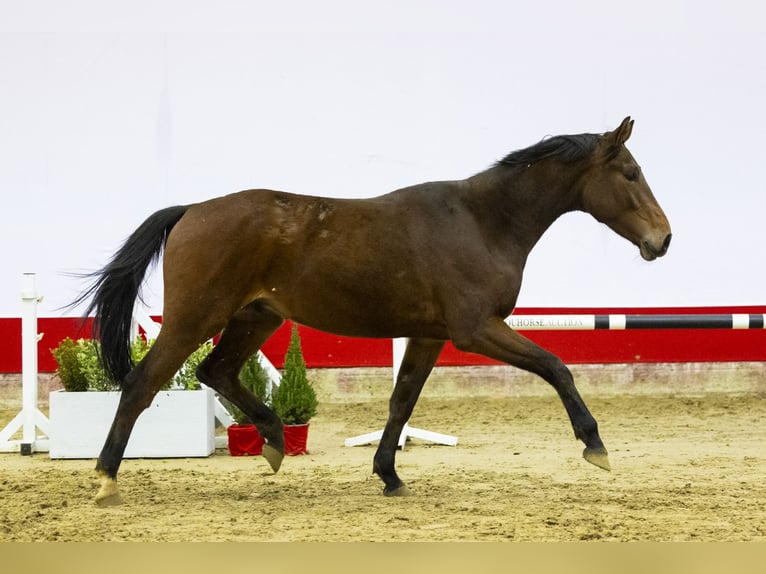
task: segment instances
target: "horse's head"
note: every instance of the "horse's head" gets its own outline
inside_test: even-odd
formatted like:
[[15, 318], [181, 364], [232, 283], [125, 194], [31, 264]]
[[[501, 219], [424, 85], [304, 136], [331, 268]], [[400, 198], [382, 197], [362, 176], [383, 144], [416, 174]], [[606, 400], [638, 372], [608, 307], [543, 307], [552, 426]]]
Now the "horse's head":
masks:
[[648, 262], [667, 253], [671, 239], [671, 230], [667, 218], [651, 192], [640, 167], [624, 144], [631, 134], [634, 122], [628, 116], [618, 128], [601, 136], [601, 140], [593, 155], [593, 160], [582, 181], [582, 209], [637, 246], [642, 257]]

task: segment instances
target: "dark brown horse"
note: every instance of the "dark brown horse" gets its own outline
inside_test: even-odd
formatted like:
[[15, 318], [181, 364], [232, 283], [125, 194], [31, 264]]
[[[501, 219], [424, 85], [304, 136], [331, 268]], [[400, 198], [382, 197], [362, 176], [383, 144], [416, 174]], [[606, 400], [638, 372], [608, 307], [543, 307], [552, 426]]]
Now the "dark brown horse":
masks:
[[[576, 390], [570, 370], [556, 357], [509, 328], [504, 321], [515, 307], [527, 256], [546, 229], [562, 214], [575, 210], [586, 211], [637, 246], [645, 261], [664, 255], [672, 238], [668, 221], [653, 196], [639, 166], [625, 146], [634, 122], [627, 117], [614, 132], [551, 137], [506, 157], [487, 170], [465, 180], [424, 183], [371, 199], [355, 200], [310, 197], [269, 190], [250, 190], [186, 206], [169, 207], [150, 216], [130, 237], [79, 301], [93, 297], [87, 312], [95, 311], [95, 335], [101, 340], [103, 366], [124, 392], [96, 468], [103, 481], [96, 499], [102, 505], [121, 502], [116, 477], [134, 423], [161, 387], [202, 342], [222, 331], [220, 341], [199, 368], [197, 377], [249, 415], [267, 442], [263, 452], [274, 471], [279, 470], [284, 451], [282, 424], [270, 409], [241, 386], [237, 377], [241, 367], [286, 319], [332, 333], [358, 337], [409, 338], [408, 346], [390, 402], [390, 414], [374, 458], [373, 470], [383, 481], [385, 495], [407, 495], [407, 488], [395, 472], [395, 454], [400, 434], [446, 341], [461, 350], [481, 354], [538, 374], [558, 391], [577, 437], [585, 444], [584, 459], [609, 470], [608, 458], [594, 419]], [[164, 306], [162, 330], [147, 356], [133, 367], [128, 351], [132, 308], [149, 266], [164, 250]]]

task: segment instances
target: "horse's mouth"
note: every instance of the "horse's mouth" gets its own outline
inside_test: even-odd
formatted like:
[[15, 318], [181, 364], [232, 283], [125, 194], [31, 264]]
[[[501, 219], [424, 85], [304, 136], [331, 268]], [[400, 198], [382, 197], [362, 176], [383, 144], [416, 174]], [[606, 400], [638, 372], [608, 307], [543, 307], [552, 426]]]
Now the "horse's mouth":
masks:
[[664, 239], [661, 245], [657, 246], [652, 243], [651, 241], [647, 240], [642, 241], [640, 245], [640, 253], [643, 259], [647, 261], [652, 261], [658, 258], [664, 256], [667, 252], [673, 235], [669, 233]]

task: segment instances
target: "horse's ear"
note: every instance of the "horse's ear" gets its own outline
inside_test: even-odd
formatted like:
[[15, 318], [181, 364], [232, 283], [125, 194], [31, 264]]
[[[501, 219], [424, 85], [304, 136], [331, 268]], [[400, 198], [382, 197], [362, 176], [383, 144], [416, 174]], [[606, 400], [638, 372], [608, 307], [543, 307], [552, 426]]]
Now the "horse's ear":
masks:
[[612, 142], [616, 145], [621, 145], [625, 143], [629, 138], [632, 132], [634, 121], [628, 116], [623, 120], [618, 128], [611, 132]]
[[616, 156], [620, 148], [629, 138], [632, 132], [634, 121], [628, 115], [614, 131], [605, 134], [606, 142], [607, 155], [611, 157]]
[[620, 144], [624, 144], [629, 138], [632, 132], [634, 121], [628, 116], [622, 121], [621, 125], [617, 128], [618, 138]]

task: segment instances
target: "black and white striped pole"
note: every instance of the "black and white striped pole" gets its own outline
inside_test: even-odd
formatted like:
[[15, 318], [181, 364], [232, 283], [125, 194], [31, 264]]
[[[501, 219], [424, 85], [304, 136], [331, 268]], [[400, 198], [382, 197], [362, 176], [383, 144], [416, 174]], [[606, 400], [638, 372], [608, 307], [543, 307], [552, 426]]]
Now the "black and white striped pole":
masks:
[[[661, 329], [766, 329], [766, 316], [762, 314], [564, 314], [560, 315], [511, 315], [505, 321], [511, 328], [521, 331], [554, 331]], [[413, 436], [434, 442], [453, 446], [457, 444], [457, 437], [413, 428], [405, 424], [399, 443], [402, 447], [408, 436]], [[356, 446], [366, 444], [381, 439], [382, 430], [373, 432], [346, 439], [345, 446]], [[394, 385], [406, 344], [406, 339], [394, 339], [393, 347]]]
[[766, 329], [765, 314], [573, 314], [571, 315], [510, 315], [505, 322], [515, 330], [615, 330], [650, 329]]

